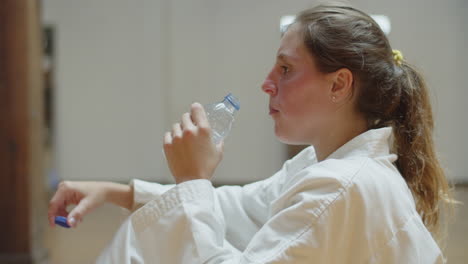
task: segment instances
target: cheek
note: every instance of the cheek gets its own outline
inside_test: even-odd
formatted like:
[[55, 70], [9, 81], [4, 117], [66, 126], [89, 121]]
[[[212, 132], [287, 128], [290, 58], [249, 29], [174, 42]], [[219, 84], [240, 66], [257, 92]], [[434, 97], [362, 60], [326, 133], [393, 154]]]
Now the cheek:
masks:
[[326, 85], [323, 80], [311, 78], [312, 77], [303, 75], [283, 83], [284, 84], [283, 89], [280, 89], [281, 96], [280, 97], [283, 104], [288, 105], [284, 110], [286, 114], [292, 114], [296, 116], [306, 116], [312, 114], [321, 114], [329, 108], [326, 90]]

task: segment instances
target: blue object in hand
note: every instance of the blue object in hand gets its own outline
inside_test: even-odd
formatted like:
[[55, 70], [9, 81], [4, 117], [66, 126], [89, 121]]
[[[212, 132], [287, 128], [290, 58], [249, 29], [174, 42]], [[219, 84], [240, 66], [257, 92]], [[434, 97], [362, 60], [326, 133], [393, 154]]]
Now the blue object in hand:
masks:
[[55, 224], [59, 225], [65, 228], [70, 228], [70, 227], [67, 222], [67, 218], [62, 216], [56, 216], [55, 219]]

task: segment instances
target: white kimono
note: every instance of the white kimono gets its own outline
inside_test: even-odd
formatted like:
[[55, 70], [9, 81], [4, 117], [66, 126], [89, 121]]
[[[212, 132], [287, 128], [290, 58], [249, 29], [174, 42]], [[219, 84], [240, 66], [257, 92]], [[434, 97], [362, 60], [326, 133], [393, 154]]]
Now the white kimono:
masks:
[[194, 180], [175, 185], [163, 185], [133, 180], [135, 205], [139, 208], [122, 225], [111, 243], [98, 259], [97, 263], [214, 263], [322, 263], [326, 264], [345, 263], [369, 263], [422, 264], [445, 263], [442, 253], [416, 211], [413, 196], [394, 164], [398, 156], [389, 152], [389, 146], [392, 135], [392, 128], [382, 128], [368, 131], [356, 137], [331, 154], [325, 161], [317, 162], [313, 147], [309, 147], [284, 164], [281, 170], [268, 179], [243, 186], [226, 186], [214, 188], [209, 180]]

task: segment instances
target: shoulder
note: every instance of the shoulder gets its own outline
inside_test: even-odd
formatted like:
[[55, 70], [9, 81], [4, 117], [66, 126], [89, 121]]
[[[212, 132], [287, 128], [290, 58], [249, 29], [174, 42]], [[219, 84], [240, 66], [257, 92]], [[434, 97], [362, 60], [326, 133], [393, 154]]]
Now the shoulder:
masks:
[[[290, 185], [298, 185], [314, 187], [318, 184], [323, 183], [332, 184], [341, 189], [359, 191], [368, 191], [373, 188], [400, 189], [405, 193], [409, 190], [403, 178], [393, 163], [385, 159], [377, 159], [366, 157], [354, 157], [346, 159], [328, 159], [311, 165], [304, 168], [293, 175], [289, 175], [290, 179]], [[306, 190], [309, 188], [305, 188], [301, 190]]]
[[319, 216], [325, 210], [342, 199], [353, 184], [353, 179], [368, 161], [365, 159], [354, 159], [352, 160], [327, 160], [309, 165], [299, 170], [290, 171], [282, 176], [284, 180], [278, 196], [272, 203], [273, 213], [288, 207], [297, 206], [304, 208], [310, 208], [309, 212], [315, 216]]
[[337, 188], [347, 188], [353, 183], [354, 179], [365, 167], [370, 161], [368, 158], [354, 158], [352, 159], [332, 159], [319, 162], [306, 167], [292, 174], [288, 175], [290, 180], [288, 181], [290, 186], [299, 185], [303, 186], [302, 190], [314, 189], [319, 185], [324, 184], [333, 185]]
[[[319, 203], [328, 207], [339, 207], [348, 210], [358, 207], [364, 210], [391, 210], [396, 211], [390, 208], [397, 207], [399, 212], [406, 215], [414, 212], [414, 202], [411, 193], [404, 180], [395, 167], [391, 163], [367, 157], [356, 157], [348, 159], [331, 159], [320, 162], [307, 167], [299, 171], [293, 175], [288, 175], [289, 178], [283, 189], [283, 194], [288, 197], [294, 198], [290, 202], [295, 203], [299, 202], [312, 203]], [[334, 206], [339, 204], [342, 206]]]

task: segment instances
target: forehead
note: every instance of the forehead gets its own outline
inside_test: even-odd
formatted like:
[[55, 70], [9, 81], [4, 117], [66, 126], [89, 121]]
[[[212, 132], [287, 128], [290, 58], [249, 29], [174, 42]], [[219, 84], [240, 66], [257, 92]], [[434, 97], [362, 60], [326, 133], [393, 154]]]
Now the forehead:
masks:
[[277, 60], [289, 60], [298, 61], [306, 59], [310, 59], [310, 56], [304, 44], [297, 25], [292, 25], [285, 33], [281, 39], [280, 46], [277, 53]]

